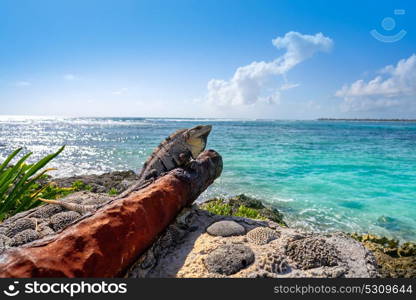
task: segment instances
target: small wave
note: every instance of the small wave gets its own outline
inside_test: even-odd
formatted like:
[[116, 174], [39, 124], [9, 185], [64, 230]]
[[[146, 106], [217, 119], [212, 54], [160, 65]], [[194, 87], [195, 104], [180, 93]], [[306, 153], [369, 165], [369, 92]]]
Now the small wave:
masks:
[[0, 116], [0, 124], [6, 124], [10, 125], [15, 124], [28, 124], [32, 123], [41, 124], [65, 124], [72, 125], [95, 126], [150, 126], [157, 125], [149, 119], [141, 118], [82, 118], [64, 117], [42, 116]]
[[145, 120], [153, 121], [172, 122], [193, 122], [191, 123], [198, 122], [235, 122], [246, 121], [248, 120], [241, 119], [221, 118], [148, 118]]
[[60, 122], [62, 122], [74, 125], [78, 125], [99, 126], [138, 126], [143, 125], [150, 126], [155, 125], [145, 119], [136, 119], [138, 120], [130, 119], [125, 120], [121, 119], [66, 119], [62, 121]]
[[36, 121], [36, 122], [49, 121], [56, 121], [63, 118], [61, 118], [52, 116], [35, 116], [15, 115], [0, 115], [0, 123], [28, 123]]
[[273, 202], [285, 202], [285, 203], [289, 202], [293, 202], [296, 200], [292, 198], [282, 198], [274, 197], [273, 200]]

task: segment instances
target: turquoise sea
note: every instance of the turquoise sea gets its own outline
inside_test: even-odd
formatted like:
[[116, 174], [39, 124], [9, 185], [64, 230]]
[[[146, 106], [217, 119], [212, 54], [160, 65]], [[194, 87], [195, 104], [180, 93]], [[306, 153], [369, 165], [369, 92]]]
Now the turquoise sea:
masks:
[[194, 119], [118, 118], [67, 118], [0, 116], [0, 160], [18, 146], [34, 152], [33, 159], [39, 158], [58, 149], [60, 145], [67, 144], [66, 150], [51, 164], [58, 168], [54, 176], [107, 172], [112, 170], [139, 169], [144, 161], [158, 143], [176, 129], [190, 127], [197, 124], [212, 124], [213, 128], [207, 146], [216, 150], [223, 156], [224, 168], [222, 176], [200, 197], [199, 202], [214, 196], [234, 195], [244, 193], [258, 198], [282, 211], [285, 215], [289, 225], [323, 231], [371, 232], [405, 240], [416, 240], [416, 123], [396, 122], [292, 121]]

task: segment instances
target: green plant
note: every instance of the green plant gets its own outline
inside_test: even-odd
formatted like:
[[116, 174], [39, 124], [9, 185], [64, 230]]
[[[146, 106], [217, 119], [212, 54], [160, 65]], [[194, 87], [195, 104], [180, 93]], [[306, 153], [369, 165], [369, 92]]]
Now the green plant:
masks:
[[22, 148], [16, 150], [8, 156], [4, 162], [0, 166], [0, 221], [6, 217], [34, 207], [42, 203], [37, 200], [40, 196], [46, 190], [49, 185], [41, 186], [37, 183], [46, 173], [55, 169], [43, 169], [49, 162], [63, 151], [65, 146], [62, 146], [57, 152], [50, 154], [33, 164], [25, 164], [26, 160], [31, 156], [32, 152], [30, 152], [25, 155], [13, 165], [9, 163], [21, 152]]
[[92, 186], [84, 183], [84, 182], [80, 180], [77, 180], [72, 183], [72, 189], [75, 191], [80, 191], [85, 190], [90, 191], [92, 188]]
[[118, 193], [117, 189], [113, 187], [113, 188], [110, 189], [108, 193], [109, 195], [113, 196], [118, 194]]
[[228, 204], [224, 203], [219, 199], [217, 200], [210, 201], [208, 202], [203, 204], [202, 207], [206, 210], [214, 214], [222, 215], [227, 216], [231, 216], [232, 214], [232, 207]]
[[258, 210], [241, 205], [242, 206], [239, 206], [235, 214], [234, 215], [236, 216], [254, 219], [258, 219], [265, 220], [267, 219], [263, 217], [259, 214]]
[[49, 183], [46, 187], [39, 195], [40, 198], [49, 199], [53, 199], [53, 200], [61, 198], [66, 196], [74, 192], [75, 190], [74, 188], [70, 187], [61, 187], [57, 186], [54, 182]]
[[279, 224], [280, 226], [287, 227], [287, 225], [283, 219], [283, 215], [277, 210], [273, 208], [266, 208], [261, 202], [261, 201], [242, 194], [242, 195], [235, 196], [227, 199], [218, 197], [212, 199], [199, 205], [200, 207], [212, 213], [220, 215], [229, 216], [245, 217], [246, 218], [262, 220], [270, 220], [275, 222]]

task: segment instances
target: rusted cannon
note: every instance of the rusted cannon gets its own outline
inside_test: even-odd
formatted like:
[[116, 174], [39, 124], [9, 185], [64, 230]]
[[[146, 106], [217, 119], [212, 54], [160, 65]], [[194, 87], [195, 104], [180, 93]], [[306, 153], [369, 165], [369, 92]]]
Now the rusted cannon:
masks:
[[123, 198], [114, 201], [102, 207], [94, 213], [83, 217], [73, 224], [57, 233], [18, 247], [7, 248], [0, 256], [0, 277], [110, 277], [121, 276], [126, 268], [145, 250], [151, 245], [176, 216], [182, 208], [191, 204], [222, 172], [222, 157], [212, 149], [201, 153], [196, 160], [186, 168], [176, 168], [158, 179], [152, 184]]

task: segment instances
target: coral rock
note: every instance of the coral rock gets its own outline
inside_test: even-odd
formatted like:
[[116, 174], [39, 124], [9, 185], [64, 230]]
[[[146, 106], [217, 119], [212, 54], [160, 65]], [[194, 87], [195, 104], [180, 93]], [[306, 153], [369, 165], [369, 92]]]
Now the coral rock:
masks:
[[54, 215], [63, 211], [64, 211], [64, 208], [62, 206], [58, 205], [43, 205], [37, 209], [31, 216], [35, 218], [45, 219], [50, 217]]
[[331, 244], [327, 243], [324, 239], [315, 237], [306, 238], [290, 242], [287, 246], [286, 250], [286, 254], [295, 262], [299, 268], [305, 270], [318, 267], [327, 266], [337, 266], [339, 261], [338, 252]]
[[219, 221], [212, 224], [207, 228], [207, 232], [211, 235], [216, 236], [224, 236], [222, 237], [241, 235], [245, 234], [245, 230], [243, 226], [239, 224], [234, 221]]
[[69, 224], [76, 220], [81, 216], [79, 213], [72, 211], [65, 211], [52, 216], [50, 221], [51, 227], [55, 230], [53, 231], [57, 231], [65, 227]]
[[28, 243], [35, 240], [39, 237], [37, 232], [35, 230], [31, 229], [27, 229], [15, 235], [10, 243], [11, 246], [18, 246], [23, 244]]
[[239, 244], [226, 244], [220, 246], [209, 254], [205, 260], [205, 265], [209, 272], [222, 274], [229, 275], [236, 273], [242, 269], [247, 267], [254, 262], [254, 253], [249, 247]]
[[2, 234], [0, 234], [0, 253], [5, 247], [9, 246], [12, 239]]
[[281, 255], [277, 253], [267, 253], [267, 255], [260, 260], [259, 265], [262, 269], [268, 272], [272, 273], [281, 274], [286, 272], [289, 270], [289, 266], [285, 258]]
[[259, 245], [263, 245], [267, 244], [271, 241], [276, 239], [280, 237], [280, 233], [277, 231], [270, 228], [264, 227], [257, 227], [247, 233], [248, 240], [252, 243]]
[[24, 218], [19, 220], [9, 225], [9, 227], [5, 233], [5, 235], [11, 238], [12, 238], [17, 234], [27, 229], [35, 229], [36, 225], [36, 223], [34, 219]]

